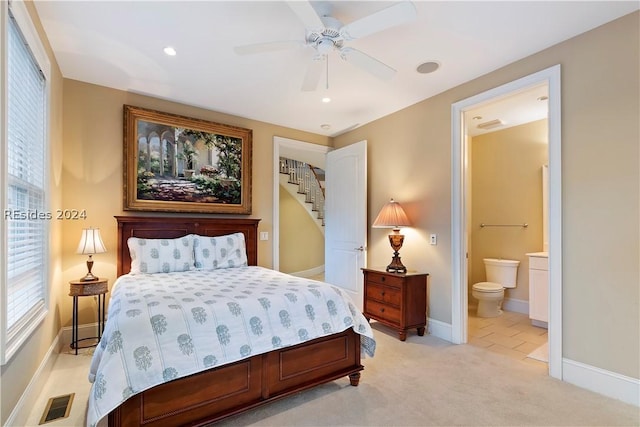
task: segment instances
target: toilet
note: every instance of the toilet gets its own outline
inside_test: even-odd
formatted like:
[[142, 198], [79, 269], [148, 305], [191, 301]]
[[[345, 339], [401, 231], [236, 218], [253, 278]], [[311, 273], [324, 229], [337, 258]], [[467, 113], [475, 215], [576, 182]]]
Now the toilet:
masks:
[[516, 288], [517, 271], [520, 261], [512, 260], [489, 258], [485, 258], [484, 260], [486, 277], [487, 281], [477, 283], [472, 286], [472, 296], [478, 300], [477, 316], [485, 318], [500, 316], [502, 312], [501, 308], [504, 297], [504, 288]]

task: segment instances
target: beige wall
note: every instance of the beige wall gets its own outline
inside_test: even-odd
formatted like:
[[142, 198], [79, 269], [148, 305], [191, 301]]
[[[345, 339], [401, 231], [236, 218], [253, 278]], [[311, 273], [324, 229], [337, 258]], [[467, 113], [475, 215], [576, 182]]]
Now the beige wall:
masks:
[[[66, 221], [63, 225], [64, 239], [62, 243], [63, 259], [63, 281], [75, 280], [86, 272], [85, 257], [75, 254], [81, 229], [88, 226], [99, 227], [108, 252], [94, 256], [94, 274], [108, 278], [111, 286], [116, 277], [116, 222], [113, 215], [137, 214], [123, 210], [123, 104], [253, 129], [252, 208], [251, 217], [261, 219], [258, 230], [272, 232], [273, 176], [273, 136], [279, 136], [329, 146], [329, 138], [253, 120], [211, 111], [145, 96], [71, 80], [64, 79], [64, 150], [62, 180], [64, 188], [63, 201], [64, 208], [87, 209], [87, 219], [83, 221]], [[259, 266], [272, 267], [272, 241], [258, 241]], [[80, 324], [96, 321], [96, 311], [93, 302], [80, 299]], [[63, 325], [71, 324], [71, 300], [65, 300], [61, 317]]]
[[[53, 220], [50, 223], [49, 260], [49, 280], [48, 293], [49, 297], [48, 314], [44, 320], [8, 363], [1, 367], [0, 381], [2, 388], [0, 395], [0, 425], [4, 425], [11, 412], [25, 390], [55, 339], [62, 326], [61, 317], [61, 304], [67, 298], [68, 288], [65, 288], [61, 272], [61, 243], [63, 223]], [[50, 155], [51, 161], [49, 174], [50, 182], [48, 194], [50, 209], [53, 212], [61, 207], [62, 189], [61, 177], [62, 173], [63, 139], [62, 118], [63, 114], [62, 103], [62, 76], [43, 31], [32, 3], [26, 1], [27, 8], [40, 35], [51, 64], [49, 118]], [[1, 5], [3, 11], [7, 4]]]
[[279, 270], [288, 273], [300, 272], [324, 266], [324, 236], [307, 211], [288, 191], [280, 186], [279, 197], [280, 232], [279, 239]]
[[[528, 302], [528, 258], [525, 253], [543, 251], [542, 166], [548, 163], [548, 132], [547, 119], [534, 122], [473, 137], [470, 142], [471, 162], [471, 218], [469, 254], [469, 295], [473, 284], [486, 280], [483, 258], [499, 258], [520, 260], [516, 288], [505, 290], [505, 297]], [[527, 228], [517, 227], [480, 227], [480, 223], [493, 224], [528, 224]], [[468, 301], [476, 303], [474, 299]]]
[[[404, 265], [429, 272], [429, 313], [432, 318], [448, 324], [451, 319], [451, 104], [557, 64], [562, 66], [562, 139], [563, 281], [563, 357], [589, 365], [636, 378], [640, 376], [640, 303], [639, 142], [640, 42], [638, 21], [640, 14], [636, 12], [579, 36], [571, 39], [333, 139], [337, 149], [366, 138], [369, 144], [368, 160], [369, 182], [368, 190], [369, 224], [373, 221], [378, 209], [391, 195], [404, 205], [415, 224], [414, 235], [407, 237], [402, 252]], [[381, 264], [389, 256], [383, 234], [376, 230], [369, 230], [369, 265]], [[429, 246], [427, 237], [429, 233], [438, 233], [438, 246]]]

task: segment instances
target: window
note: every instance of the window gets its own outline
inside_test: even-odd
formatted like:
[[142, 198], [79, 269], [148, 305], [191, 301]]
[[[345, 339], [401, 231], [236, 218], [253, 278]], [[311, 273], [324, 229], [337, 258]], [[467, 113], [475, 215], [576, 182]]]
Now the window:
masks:
[[15, 0], [10, 3], [3, 2], [2, 34], [6, 40], [2, 52], [6, 72], [1, 81], [4, 95], [0, 109], [5, 111], [2, 128], [7, 129], [2, 135], [0, 156], [2, 161], [0, 170], [3, 190], [1, 202], [3, 211], [2, 234], [3, 256], [1, 265], [2, 279], [1, 319], [2, 329], [2, 363], [7, 362], [47, 314], [49, 209], [46, 195], [49, 157], [47, 116], [49, 63], [24, 4]]

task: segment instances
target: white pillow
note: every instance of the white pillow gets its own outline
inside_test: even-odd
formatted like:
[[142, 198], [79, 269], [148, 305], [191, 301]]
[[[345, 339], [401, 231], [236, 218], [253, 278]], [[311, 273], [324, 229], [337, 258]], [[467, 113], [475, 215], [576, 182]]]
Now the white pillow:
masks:
[[195, 235], [194, 239], [195, 265], [197, 269], [202, 269], [207, 270], [245, 266], [248, 265], [246, 250], [245, 238], [243, 233], [239, 232], [232, 234], [212, 237]]
[[188, 235], [183, 237], [172, 239], [150, 239], [131, 237], [127, 240], [131, 258], [131, 274], [150, 273], [163, 273], [188, 271], [194, 269], [194, 235]]

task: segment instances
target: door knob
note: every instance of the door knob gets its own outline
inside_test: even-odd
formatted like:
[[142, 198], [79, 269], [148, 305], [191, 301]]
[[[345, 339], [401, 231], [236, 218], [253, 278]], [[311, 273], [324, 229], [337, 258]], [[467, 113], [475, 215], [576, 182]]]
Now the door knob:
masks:
[[357, 248], [354, 248], [354, 250], [358, 251], [362, 251], [360, 252], [364, 251], [364, 247], [362, 246], [361, 246]]

